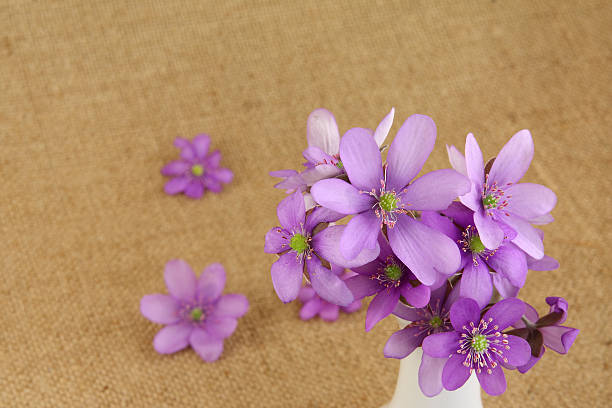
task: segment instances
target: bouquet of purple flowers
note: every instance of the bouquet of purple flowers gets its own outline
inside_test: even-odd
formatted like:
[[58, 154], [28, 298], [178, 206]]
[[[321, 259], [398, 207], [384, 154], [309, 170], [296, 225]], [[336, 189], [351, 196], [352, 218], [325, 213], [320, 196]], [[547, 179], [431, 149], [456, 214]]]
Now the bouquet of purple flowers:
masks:
[[[402, 125], [386, 153], [386, 162], [382, 156], [387, 148], [384, 144], [394, 119], [393, 108], [374, 131], [366, 128], [351, 128], [341, 138], [334, 116], [326, 109], [316, 109], [308, 118], [304, 171], [282, 170], [270, 174], [283, 179], [275, 186], [286, 190], [289, 195], [279, 203], [277, 210], [280, 226], [271, 229], [265, 236], [265, 252], [280, 255], [270, 269], [274, 290], [284, 303], [298, 298], [304, 277], [317, 295], [326, 302], [345, 307], [365, 297], [374, 296], [367, 310], [365, 328], [367, 332], [392, 313], [410, 323], [390, 336], [384, 348], [384, 356], [402, 359], [421, 346], [423, 354], [419, 375], [419, 385], [426, 396], [436, 396], [442, 389], [455, 390], [462, 386], [474, 371], [486, 393], [497, 396], [506, 390], [506, 380], [502, 368], [526, 372], [538, 362], [547, 348], [565, 355], [576, 338], [579, 330], [562, 325], [567, 317], [568, 303], [561, 297], [546, 297], [549, 313], [541, 317], [533, 307], [517, 298], [529, 270], [545, 271], [558, 268], [558, 262], [544, 253], [543, 233], [533, 226], [553, 222], [551, 212], [556, 204], [556, 196], [547, 186], [519, 182], [529, 167], [534, 153], [533, 139], [527, 129], [515, 134], [494, 158], [485, 163], [479, 145], [472, 134], [467, 135], [464, 155], [453, 146], [446, 147], [452, 169], [439, 169], [417, 177], [434, 146], [437, 129], [432, 119], [423, 115], [412, 115]], [[346, 268], [356, 274], [346, 278], [343, 274]]]

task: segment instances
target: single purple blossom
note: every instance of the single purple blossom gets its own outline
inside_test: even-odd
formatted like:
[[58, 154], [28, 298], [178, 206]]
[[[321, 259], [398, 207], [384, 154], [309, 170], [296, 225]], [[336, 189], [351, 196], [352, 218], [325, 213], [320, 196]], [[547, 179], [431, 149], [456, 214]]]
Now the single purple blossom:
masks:
[[[429, 304], [422, 308], [413, 308], [398, 302], [393, 314], [409, 322], [404, 328], [391, 335], [385, 345], [383, 353], [388, 358], [403, 359], [413, 352], [416, 348], [421, 346], [424, 339], [428, 336], [433, 334], [452, 330], [449, 312], [453, 303], [457, 298], [457, 291], [447, 283], [432, 292]], [[419, 386], [424, 395], [432, 397], [440, 393], [443, 389], [442, 380], [442, 370], [448, 358], [436, 358], [423, 353], [419, 373]]]
[[209, 154], [210, 138], [207, 134], [199, 134], [191, 142], [182, 138], [175, 138], [174, 145], [180, 149], [180, 159], [171, 162], [164, 166], [161, 171], [162, 175], [173, 177], [166, 184], [164, 189], [167, 194], [174, 195], [182, 192], [189, 197], [197, 199], [201, 197], [206, 190], [216, 193], [222, 191], [222, 184], [231, 182], [233, 178], [233, 172], [226, 168], [220, 167], [221, 154], [218, 149]]
[[500, 395], [506, 390], [506, 380], [501, 365], [520, 366], [528, 362], [531, 351], [529, 344], [522, 338], [501, 332], [522, 316], [525, 309], [524, 303], [516, 298], [504, 299], [494, 305], [481, 317], [481, 309], [475, 300], [468, 298], [461, 298], [452, 305], [450, 311], [450, 319], [454, 330], [430, 335], [424, 339], [422, 347], [425, 354], [437, 358], [448, 358], [442, 370], [442, 382], [445, 389], [452, 391], [462, 386], [474, 370], [482, 387], [489, 395]]
[[411, 305], [415, 307], [424, 307], [429, 303], [431, 291], [430, 287], [420, 284], [412, 272], [396, 257], [383, 234], [379, 233], [378, 241], [380, 249], [377, 259], [363, 266], [350, 268], [358, 274], [347, 280], [347, 285], [357, 300], [368, 296], [377, 295], [371, 302], [366, 313], [365, 327], [366, 331], [370, 330], [380, 321], [393, 312], [401, 296]]
[[[338, 319], [340, 310], [348, 314], [355, 312], [361, 308], [361, 300], [355, 300], [347, 306], [339, 306], [333, 303], [328, 302], [317, 295], [311, 285], [306, 285], [300, 289], [298, 298], [303, 305], [299, 313], [301, 320], [308, 320], [318, 315], [324, 320], [330, 322], [336, 321]], [[343, 274], [343, 267], [338, 272], [334, 271], [335, 268], [333, 264], [331, 269], [345, 281], [355, 274], [351, 272], [347, 272]]]
[[521, 373], [525, 373], [535, 365], [541, 358], [545, 350], [545, 346], [561, 354], [566, 354], [574, 342], [580, 330], [560, 325], [566, 321], [567, 317], [568, 303], [564, 298], [558, 297], [547, 297], [546, 302], [550, 307], [549, 314], [540, 318], [536, 310], [531, 305], [526, 304], [525, 313], [523, 317], [512, 325], [516, 328], [507, 333], [524, 338], [531, 345], [531, 353], [529, 361], [526, 364], [516, 367]]
[[[463, 269], [462, 277], [459, 283], [461, 296], [475, 299], [481, 308], [488, 304], [492, 296], [494, 286], [503, 298], [515, 297], [520, 289], [524, 285], [528, 270], [528, 266], [525, 253], [511, 242], [507, 235], [498, 247], [492, 250], [485, 247], [474, 225], [474, 212], [459, 202], [453, 202], [448, 208], [440, 213], [427, 211], [423, 212], [421, 218], [423, 223], [442, 232], [458, 243], [461, 250], [462, 258], [460, 269]], [[509, 229], [508, 234], [512, 234], [515, 232]]]
[[380, 150], [367, 129], [351, 128], [343, 137], [339, 147], [340, 157], [351, 183], [338, 179], [322, 180], [314, 184], [311, 190], [314, 200], [322, 206], [346, 215], [354, 214], [343, 233], [340, 243], [341, 252], [346, 259], [352, 259], [364, 249], [376, 248], [378, 233], [382, 225], [387, 227], [389, 241], [395, 255], [412, 271], [419, 281], [426, 285], [431, 285], [440, 280], [438, 275], [447, 276], [457, 271], [460, 264], [460, 256], [458, 248], [450, 238], [416, 220], [413, 211], [428, 210], [436, 211], [445, 209], [456, 197], [469, 191], [470, 183], [466, 177], [451, 169], [443, 169], [428, 173], [409, 183], [419, 172], [433, 148], [436, 136], [436, 128], [432, 119], [423, 115], [411, 115], [402, 126], [390, 147], [387, 158], [387, 164], [383, 167]]
[[521, 130], [513, 136], [501, 150], [490, 167], [490, 171], [486, 172], [480, 147], [471, 133], [466, 137], [465, 158], [453, 147], [448, 147], [449, 159], [453, 168], [464, 174], [470, 179], [472, 186], [470, 192], [460, 197], [461, 202], [474, 211], [475, 226], [485, 247], [493, 250], [498, 247], [509, 229], [515, 232], [512, 242], [535, 259], [541, 259], [544, 255], [542, 241], [537, 231], [530, 223], [545, 224], [553, 221], [549, 213], [556, 205], [557, 198], [553, 191], [543, 185], [528, 183], [518, 183], [528, 169], [534, 154], [533, 141], [529, 130]]
[[317, 294], [327, 301], [342, 306], [347, 306], [354, 301], [354, 297], [343, 281], [329, 269], [323, 266], [319, 257], [333, 264], [346, 268], [360, 266], [376, 258], [380, 248], [365, 250], [353, 260], [346, 260], [340, 253], [338, 246], [340, 236], [346, 226], [336, 225], [315, 232], [317, 225], [339, 220], [343, 215], [322, 207], [317, 207], [306, 217], [304, 198], [298, 190], [281, 201], [276, 209], [281, 226], [273, 228], [266, 234], [264, 251], [268, 253], [279, 254], [280, 258], [271, 266], [271, 274], [274, 288], [280, 299], [286, 303], [296, 299], [302, 284], [302, 277], [305, 269], [312, 285]]
[[198, 279], [189, 265], [185, 261], [178, 259], [167, 262], [165, 269], [164, 276], [169, 295], [155, 294], [144, 296], [140, 303], [140, 310], [144, 317], [155, 323], [168, 325], [157, 333], [153, 342], [155, 350], [162, 354], [172, 354], [190, 345], [202, 359], [208, 362], [217, 361], [223, 350], [223, 340], [233, 333], [237, 325], [237, 319], [246, 313], [249, 305], [246, 297], [240, 294], [232, 294], [222, 295], [226, 279], [225, 271], [221, 264], [210, 264], [202, 273]]
[[[303, 153], [303, 157], [307, 160], [303, 165], [307, 168], [300, 173], [294, 170], [283, 170], [270, 172], [271, 176], [284, 179], [275, 185], [275, 188], [285, 189], [288, 194], [297, 190], [302, 191], [316, 182], [323, 179], [332, 178], [345, 174], [344, 168], [339, 156], [340, 136], [338, 128], [334, 115], [329, 111], [323, 108], [313, 110], [309, 116], [307, 122], [307, 138], [308, 146]], [[367, 130], [380, 149], [384, 142], [392, 125], [394, 114], [394, 107], [380, 123], [374, 132]]]

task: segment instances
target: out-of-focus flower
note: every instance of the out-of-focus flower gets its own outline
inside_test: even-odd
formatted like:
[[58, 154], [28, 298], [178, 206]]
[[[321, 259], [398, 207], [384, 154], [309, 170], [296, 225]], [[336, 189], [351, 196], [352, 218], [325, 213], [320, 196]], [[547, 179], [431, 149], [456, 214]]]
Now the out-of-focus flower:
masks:
[[190, 345], [206, 362], [213, 362], [219, 358], [223, 350], [223, 340], [233, 333], [237, 325], [237, 319], [246, 313], [249, 305], [245, 296], [238, 294], [222, 295], [226, 279], [224, 268], [221, 264], [210, 264], [197, 279], [191, 268], [185, 261], [178, 259], [167, 262], [165, 269], [164, 276], [169, 295], [157, 294], [147, 295], [142, 298], [140, 305], [141, 314], [152, 322], [167, 325], [156, 334], [153, 344], [156, 351], [163, 354], [174, 353]]
[[[328, 302], [317, 295], [311, 285], [306, 285], [300, 289], [298, 298], [303, 305], [299, 313], [301, 320], [308, 320], [318, 315], [324, 320], [330, 322], [336, 321], [338, 319], [340, 310], [348, 314], [355, 312], [361, 308], [361, 300], [355, 300], [347, 306], [341, 306]], [[338, 268], [340, 269], [339, 273], [343, 281], [356, 274], [351, 272], [347, 272], [342, 275], [342, 268]], [[335, 269], [332, 265], [332, 272]]]
[[172, 177], [166, 184], [164, 189], [167, 194], [174, 195], [183, 192], [186, 196], [197, 199], [201, 198], [206, 190], [216, 193], [222, 191], [222, 184], [231, 182], [233, 178], [233, 172], [226, 168], [220, 167], [221, 154], [219, 150], [209, 153], [210, 139], [208, 135], [202, 134], [197, 136], [191, 141], [181, 138], [175, 138], [174, 145], [180, 149], [180, 159], [171, 162], [164, 166], [161, 171], [162, 175]]

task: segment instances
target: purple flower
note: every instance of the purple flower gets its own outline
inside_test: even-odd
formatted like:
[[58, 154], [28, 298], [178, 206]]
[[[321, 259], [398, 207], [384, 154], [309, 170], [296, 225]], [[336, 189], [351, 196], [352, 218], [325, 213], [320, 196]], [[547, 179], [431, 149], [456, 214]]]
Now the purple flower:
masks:
[[[307, 169], [300, 173], [294, 170], [283, 170], [270, 172], [271, 176], [284, 179], [275, 185], [275, 188], [285, 189], [288, 194], [297, 190], [302, 191], [316, 182], [323, 179], [332, 178], [345, 174], [344, 168], [339, 156], [340, 136], [337, 124], [334, 115], [323, 107], [312, 111], [307, 120], [307, 135], [308, 147], [303, 151], [303, 156], [307, 161], [303, 164]], [[394, 107], [380, 123], [374, 132], [367, 129], [379, 148], [384, 142], [392, 125], [394, 114]]]
[[369, 296], [376, 295], [368, 307], [365, 324], [366, 331], [370, 330], [380, 321], [392, 313], [402, 295], [410, 305], [417, 307], [423, 307], [427, 305], [430, 299], [430, 287], [420, 284], [412, 273], [393, 253], [385, 237], [380, 232], [378, 240], [380, 251], [377, 259], [363, 266], [351, 268], [357, 275], [347, 280], [347, 285], [357, 300]]
[[[356, 311], [361, 308], [361, 300], [355, 300], [347, 306], [341, 306], [328, 302], [317, 295], [311, 285], [306, 285], [300, 289], [298, 297], [300, 301], [303, 305], [299, 313], [301, 320], [308, 320], [318, 315], [324, 320], [330, 322], [336, 321], [338, 319], [340, 310], [348, 314]], [[336, 273], [341, 276], [342, 281], [347, 279], [355, 274], [351, 272], [347, 272], [342, 277], [343, 268], [339, 268], [340, 270]], [[332, 272], [336, 269], [332, 264]]]
[[[430, 303], [424, 308], [412, 308], [398, 302], [393, 314], [409, 322], [407, 326], [391, 335], [384, 347], [384, 355], [388, 358], [403, 359], [414, 351], [417, 347], [421, 346], [424, 339], [428, 336], [433, 334], [452, 330], [449, 313], [450, 308], [457, 296], [456, 289], [451, 290], [449, 284], [445, 284], [431, 293]], [[442, 370], [448, 358], [436, 358], [423, 353], [419, 372], [419, 385], [425, 396], [432, 397], [442, 392]]]
[[551, 222], [552, 218], [549, 213], [556, 206], [556, 195], [548, 188], [541, 185], [528, 183], [518, 183], [528, 169], [534, 154], [533, 141], [529, 130], [521, 130], [512, 137], [499, 153], [490, 167], [490, 171], [486, 172], [480, 147], [471, 133], [466, 137], [465, 158], [453, 147], [448, 148], [450, 162], [454, 168], [469, 177], [472, 187], [470, 192], [460, 197], [461, 202], [474, 211], [475, 226], [485, 247], [489, 249], [495, 249], [500, 245], [508, 230], [514, 231], [512, 242], [535, 259], [540, 259], [544, 256], [542, 240], [537, 231], [530, 223], [541, 224]]
[[[528, 265], [525, 253], [511, 242], [506, 236], [497, 248], [492, 250], [485, 247], [474, 225], [474, 212], [459, 202], [453, 202], [447, 209], [442, 211], [442, 215], [436, 212], [423, 212], [421, 218], [423, 223], [442, 232], [459, 244], [462, 254], [461, 269], [463, 269], [462, 277], [459, 284], [461, 296], [475, 299], [481, 308], [487, 305], [492, 297], [493, 284], [503, 298], [516, 297], [520, 288], [524, 285], [527, 274]], [[514, 231], [508, 231], [509, 235]]]
[[565, 322], [567, 316], [568, 304], [566, 300], [560, 297], [547, 297], [546, 302], [550, 307], [549, 314], [540, 318], [536, 310], [531, 305], [526, 304], [525, 315], [512, 325], [516, 328], [507, 333], [524, 338], [531, 345], [531, 353], [529, 361], [525, 364], [517, 367], [521, 373], [525, 373], [535, 365], [541, 358], [545, 350], [545, 346], [561, 354], [566, 354], [574, 342], [580, 330], [573, 328], [560, 325]]
[[391, 247], [398, 258], [412, 271], [419, 281], [426, 285], [432, 285], [439, 279], [439, 275], [447, 276], [457, 271], [460, 264], [460, 256], [457, 246], [447, 236], [417, 221], [411, 211], [428, 210], [436, 211], [445, 209], [458, 195], [467, 193], [471, 187], [468, 179], [454, 170], [444, 169], [431, 172], [409, 183], [419, 172], [433, 148], [436, 136], [435, 124], [428, 116], [413, 115], [403, 124], [389, 149], [387, 163], [383, 168], [381, 155], [378, 146], [367, 129], [352, 128], [343, 137], [339, 147], [340, 159], [351, 183], [338, 179], [322, 180], [314, 184], [311, 191], [314, 200], [321, 205], [339, 213], [355, 215], [347, 225], [340, 242], [341, 252], [347, 260], [356, 257], [364, 248], [371, 249], [376, 248], [378, 232], [382, 226], [386, 226]]
[[222, 189], [222, 184], [232, 182], [233, 176], [231, 170], [219, 166], [222, 154], [217, 150], [209, 154], [210, 138], [207, 134], [200, 134], [191, 141], [181, 138], [175, 138], [174, 145], [180, 149], [180, 159], [171, 162], [164, 166], [161, 171], [162, 175], [173, 177], [166, 184], [164, 189], [167, 194], [174, 195], [182, 192], [189, 197], [198, 199], [208, 190], [218, 194]]
[[454, 330], [430, 335], [424, 339], [422, 347], [425, 354], [437, 358], [448, 358], [442, 370], [442, 382], [445, 389], [454, 390], [462, 386], [474, 370], [482, 387], [489, 395], [501, 395], [506, 390], [506, 380], [501, 365], [520, 366], [527, 362], [531, 353], [529, 344], [519, 337], [501, 332], [522, 316], [525, 309], [524, 303], [516, 298], [503, 299], [481, 315], [481, 309], [475, 300], [468, 298], [461, 298], [452, 305], [450, 311], [450, 319]]
[[167, 325], [156, 334], [153, 343], [156, 352], [164, 354], [171, 354], [183, 349], [189, 345], [197, 352], [202, 359], [208, 362], [217, 361], [223, 350], [223, 340], [233, 333], [237, 325], [237, 319], [248, 311], [248, 301], [243, 295], [237, 294], [222, 295], [226, 279], [224, 268], [221, 264], [211, 264], [202, 273], [198, 279], [186, 261], [178, 259], [167, 262], [165, 269], [164, 276], [169, 295], [157, 294], [147, 295], [142, 298], [140, 305], [141, 313], [152, 322]]
[[339, 252], [338, 243], [345, 226], [332, 226], [319, 231], [315, 229], [319, 224], [339, 220], [343, 215], [318, 206], [306, 217], [304, 200], [301, 192], [297, 191], [281, 201], [276, 209], [281, 226], [273, 228], [266, 234], [264, 251], [268, 253], [279, 254], [280, 258], [272, 265], [271, 274], [274, 288], [280, 299], [286, 303], [296, 299], [302, 284], [303, 271], [306, 267], [312, 286], [319, 296], [329, 302], [342, 306], [347, 306], [354, 301], [353, 295], [342, 280], [329, 269], [323, 266], [319, 257], [333, 264], [346, 268], [360, 266], [376, 258], [379, 252], [378, 246], [369, 250], [365, 250], [353, 260], [346, 260]]

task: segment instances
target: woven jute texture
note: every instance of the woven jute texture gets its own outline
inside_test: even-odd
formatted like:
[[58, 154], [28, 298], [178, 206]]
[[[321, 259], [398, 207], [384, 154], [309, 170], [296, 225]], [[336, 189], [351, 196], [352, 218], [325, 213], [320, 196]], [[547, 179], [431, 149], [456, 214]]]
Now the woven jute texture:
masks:
[[[392, 136], [410, 113], [429, 114], [438, 124], [438, 142], [423, 171], [449, 167], [443, 144], [463, 145], [467, 132], [474, 132], [487, 156], [493, 156], [516, 131], [529, 127], [536, 142], [535, 158], [524, 180], [548, 185], [559, 194], [554, 223], [545, 227], [547, 253], [561, 261], [560, 271], [530, 273], [521, 296], [545, 312], [544, 296], [565, 296], [571, 305], [568, 324], [582, 329], [568, 357], [548, 351], [541, 363], [526, 375], [508, 372], [508, 391], [498, 398], [483, 396], [485, 407], [606, 407], [612, 399], [610, 377], [611, 349], [610, 196], [611, 62], [612, 8], [608, 1], [483, 1], [463, 2], [285, 1], [2, 1], [0, 8], [0, 237], [0, 407], [378, 407], [392, 396], [399, 362], [383, 358], [382, 347], [397, 323], [388, 318], [369, 333], [364, 332], [365, 308], [334, 323], [298, 320], [299, 304], [283, 305], [274, 294], [268, 269], [276, 257], [263, 253], [264, 232], [277, 224], [275, 206], [285, 193], [272, 188], [271, 170], [300, 167], [309, 111], [324, 106], [336, 114], [341, 133], [354, 126], [375, 127], [392, 106], [397, 107]], [[167, 357], [155, 353], [151, 342], [159, 327], [140, 316], [139, 299], [147, 293], [165, 292], [162, 267], [172, 258], [183, 258], [199, 271], [212, 262], [223, 262], [228, 273], [226, 292], [244, 293], [252, 304], [216, 364], [205, 364], [191, 349]], [[222, 193], [197, 200], [164, 195], [160, 167], [177, 156], [172, 139], [208, 132], [236, 180]]]

